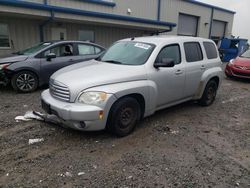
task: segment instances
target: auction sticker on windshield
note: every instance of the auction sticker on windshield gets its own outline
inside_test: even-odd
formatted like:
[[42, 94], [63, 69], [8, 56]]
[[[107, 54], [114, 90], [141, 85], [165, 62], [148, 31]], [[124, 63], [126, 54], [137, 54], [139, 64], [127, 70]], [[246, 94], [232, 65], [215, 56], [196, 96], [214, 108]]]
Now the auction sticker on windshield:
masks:
[[151, 46], [146, 44], [141, 43], [137, 43], [133, 46], [140, 48], [148, 50]]

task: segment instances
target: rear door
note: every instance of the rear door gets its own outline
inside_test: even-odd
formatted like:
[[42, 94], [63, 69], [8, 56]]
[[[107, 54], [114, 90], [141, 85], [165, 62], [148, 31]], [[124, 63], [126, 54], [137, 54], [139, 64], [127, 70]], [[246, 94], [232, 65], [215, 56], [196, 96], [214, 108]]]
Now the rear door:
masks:
[[183, 44], [185, 53], [186, 77], [184, 93], [185, 97], [190, 97], [194, 96], [199, 87], [201, 79], [201, 77], [206, 68], [206, 66], [204, 60], [203, 61], [204, 58], [200, 42], [195, 41], [193, 42], [186, 42]]

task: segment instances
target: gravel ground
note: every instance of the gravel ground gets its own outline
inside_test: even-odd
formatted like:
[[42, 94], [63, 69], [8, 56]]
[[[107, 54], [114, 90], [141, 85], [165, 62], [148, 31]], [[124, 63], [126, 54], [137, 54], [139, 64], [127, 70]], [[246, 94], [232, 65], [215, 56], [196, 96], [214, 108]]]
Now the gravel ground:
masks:
[[[219, 91], [215, 103], [209, 107], [201, 107], [194, 102], [190, 102], [157, 112], [156, 114], [142, 121], [133, 134], [123, 138], [117, 138], [103, 131], [87, 133], [75, 131], [37, 121], [23, 122], [15, 122], [14, 118], [19, 115], [23, 115], [27, 110], [34, 110], [41, 111], [40, 96], [42, 89], [32, 94], [17, 94], [8, 88], [0, 87], [0, 187], [184, 187], [188, 188], [197, 187], [250, 187], [250, 82], [225, 79]], [[29, 145], [28, 140], [35, 138], [44, 138], [43, 142]]]

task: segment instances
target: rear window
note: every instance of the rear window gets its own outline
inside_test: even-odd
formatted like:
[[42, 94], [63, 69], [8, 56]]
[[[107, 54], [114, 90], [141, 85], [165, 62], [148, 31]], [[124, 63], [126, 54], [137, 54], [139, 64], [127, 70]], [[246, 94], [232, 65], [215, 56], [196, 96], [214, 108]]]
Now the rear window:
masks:
[[186, 58], [187, 63], [188, 62], [194, 62], [203, 60], [203, 56], [200, 45], [198, 42], [186, 42], [185, 44], [184, 42], [184, 46]]
[[204, 42], [203, 45], [204, 45], [208, 60], [209, 59], [216, 59], [218, 56], [217, 51], [215, 45], [211, 42]]

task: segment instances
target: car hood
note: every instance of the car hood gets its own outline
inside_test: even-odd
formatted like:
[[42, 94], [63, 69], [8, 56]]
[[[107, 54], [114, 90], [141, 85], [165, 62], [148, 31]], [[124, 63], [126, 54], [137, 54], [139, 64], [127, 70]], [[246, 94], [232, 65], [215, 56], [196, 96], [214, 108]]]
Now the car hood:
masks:
[[21, 61], [25, 61], [29, 56], [25, 55], [14, 55], [16, 56], [12, 56], [3, 58], [0, 59], [0, 64], [11, 63], [13, 63]]
[[85, 62], [66, 67], [58, 71], [51, 76], [51, 80], [62, 84], [67, 86], [70, 90], [71, 94], [71, 101], [75, 99], [80, 92], [86, 89], [97, 86], [122, 82], [141, 80], [146, 79], [146, 75], [144, 65], [135, 66], [127, 65], [123, 65], [108, 63], [101, 62], [94, 60]]
[[234, 60], [234, 64], [238, 66], [250, 67], [250, 58], [247, 58], [239, 57]]

